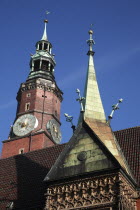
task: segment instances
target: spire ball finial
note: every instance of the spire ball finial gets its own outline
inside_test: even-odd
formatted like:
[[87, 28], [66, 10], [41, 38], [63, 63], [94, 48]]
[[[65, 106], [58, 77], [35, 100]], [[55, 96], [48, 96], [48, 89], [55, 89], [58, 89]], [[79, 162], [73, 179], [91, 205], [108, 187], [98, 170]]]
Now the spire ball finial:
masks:
[[93, 24], [90, 24], [90, 27], [88, 33], [92, 35], [93, 33], [93, 29], [92, 31], [93, 27]]
[[93, 34], [93, 30], [89, 30], [88, 32], [89, 34]]
[[45, 18], [44, 23], [48, 23], [48, 20], [46, 19]]

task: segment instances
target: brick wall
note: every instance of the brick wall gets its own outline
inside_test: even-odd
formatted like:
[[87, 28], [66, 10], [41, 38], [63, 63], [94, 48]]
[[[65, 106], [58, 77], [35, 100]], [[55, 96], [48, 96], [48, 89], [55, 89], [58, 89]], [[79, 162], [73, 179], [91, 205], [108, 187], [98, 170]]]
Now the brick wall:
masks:
[[[53, 140], [52, 142], [50, 134], [47, 130], [46, 126], [49, 120], [54, 119], [56, 119], [60, 124], [60, 111], [61, 101], [60, 97], [58, 97], [56, 92], [61, 90], [56, 89], [55, 85], [54, 85], [53, 89], [49, 89], [47, 85], [42, 87], [43, 86], [38, 86], [36, 85], [36, 81], [34, 81], [30, 83], [26, 82], [27, 83], [22, 83], [17, 96], [18, 104], [16, 120], [19, 116], [26, 114], [32, 114], [37, 117], [38, 122], [38, 126], [30, 133], [33, 134], [25, 137], [16, 137], [13, 140], [13, 136], [12, 132], [9, 140], [3, 142], [2, 157], [3, 158], [9, 157], [12, 156], [19, 154], [19, 150], [23, 148], [24, 148], [24, 153], [34, 150], [35, 150], [54, 145]], [[28, 109], [27, 108], [27, 104], [29, 104]], [[46, 79], [45, 82], [47, 83]]]
[[140, 197], [137, 201], [136, 206], [137, 206], [137, 210], [140, 210]]
[[[19, 102], [19, 107], [18, 114], [21, 114], [26, 112], [35, 110], [38, 111], [44, 112], [46, 113], [55, 115], [58, 120], [60, 120], [60, 103], [61, 103], [57, 96], [52, 92], [45, 91], [41, 89], [31, 89], [33, 90], [28, 90], [21, 93], [21, 100]], [[26, 103], [30, 103], [30, 106], [29, 110], [25, 110], [25, 107]], [[28, 97], [28, 94], [30, 94], [30, 97]]]
[[35, 150], [44, 148], [45, 147], [49, 147], [54, 145], [54, 143], [43, 133], [41, 133], [36, 135], [20, 138], [13, 140], [8, 140], [5, 142], [3, 142], [2, 157], [3, 158], [5, 158], [19, 154], [19, 150], [22, 149], [24, 149], [24, 153]]

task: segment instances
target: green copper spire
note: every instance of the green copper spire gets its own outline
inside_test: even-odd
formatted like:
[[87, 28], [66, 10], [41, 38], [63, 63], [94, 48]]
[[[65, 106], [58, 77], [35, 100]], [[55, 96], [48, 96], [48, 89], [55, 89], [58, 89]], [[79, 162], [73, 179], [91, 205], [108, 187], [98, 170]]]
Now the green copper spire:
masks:
[[85, 98], [83, 106], [83, 112], [81, 112], [78, 125], [79, 124], [80, 126], [80, 122], [86, 122], [87, 124], [93, 131], [98, 137], [101, 141], [111, 153], [117, 160], [124, 169], [131, 175], [131, 173], [128, 166], [126, 161], [123, 155], [115, 137], [113, 133], [112, 132], [111, 127], [107, 124], [103, 106], [98, 87], [94, 65], [94, 61], [93, 58], [94, 52], [92, 48], [94, 43], [94, 41], [92, 37], [93, 32], [91, 29], [89, 32], [90, 37], [88, 41], [87, 42], [89, 46], [89, 50], [87, 54], [89, 57], [87, 72], [87, 76], [85, 85], [84, 98]]
[[48, 40], [47, 37], [47, 29], [46, 31], [48, 20], [44, 20], [45, 25], [44, 30], [44, 32], [41, 40], [43, 40], [47, 41]]
[[52, 44], [48, 41], [47, 37], [46, 26], [48, 22], [47, 20], [44, 20], [45, 24], [44, 32], [41, 40], [39, 40], [36, 44], [36, 53], [33, 55], [31, 55], [30, 66], [30, 72], [28, 77], [27, 80], [29, 80], [37, 78], [41, 78], [53, 81], [55, 81], [54, 72], [54, 68], [56, 64], [54, 57], [54, 54], [52, 54]]
[[98, 84], [96, 79], [96, 75], [95, 71], [93, 58], [94, 52], [92, 48], [94, 41], [92, 37], [93, 32], [91, 29], [89, 32], [90, 37], [88, 41], [87, 42], [89, 46], [89, 50], [87, 54], [89, 57], [87, 72], [86, 84], [85, 85], [84, 96], [85, 100], [84, 107], [84, 120], [88, 119], [92, 119], [101, 121], [105, 122], [106, 120], [106, 119], [102, 103], [99, 90], [98, 88]]

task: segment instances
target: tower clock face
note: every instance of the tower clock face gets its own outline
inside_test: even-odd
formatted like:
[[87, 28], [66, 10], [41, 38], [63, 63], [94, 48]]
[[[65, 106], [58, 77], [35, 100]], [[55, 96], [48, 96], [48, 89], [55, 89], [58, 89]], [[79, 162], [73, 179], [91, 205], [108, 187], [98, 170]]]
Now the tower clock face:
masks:
[[61, 140], [62, 136], [61, 135], [60, 126], [56, 120], [55, 119], [51, 119], [53, 120], [48, 121], [47, 126], [46, 126], [48, 131], [51, 135], [54, 141], [59, 144]]
[[28, 134], [29, 133], [38, 126], [38, 122], [37, 118], [33, 115], [29, 114], [25, 114], [25, 115], [20, 116], [16, 121], [14, 124], [13, 129], [14, 134], [17, 136], [23, 136]]

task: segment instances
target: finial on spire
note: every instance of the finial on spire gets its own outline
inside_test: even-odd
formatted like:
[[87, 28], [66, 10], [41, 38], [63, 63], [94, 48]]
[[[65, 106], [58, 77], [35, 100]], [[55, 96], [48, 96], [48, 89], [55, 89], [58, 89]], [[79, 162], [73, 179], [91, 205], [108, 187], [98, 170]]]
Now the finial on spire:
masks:
[[92, 40], [93, 29], [92, 31], [93, 25], [94, 24], [90, 24], [90, 28], [88, 32], [88, 33], [92, 35], [90, 37]]
[[89, 50], [87, 54], [88, 55], [94, 55], [94, 51], [93, 51], [92, 47], [95, 43], [92, 36], [93, 34], [93, 29], [92, 31], [93, 25], [92, 23], [90, 26], [90, 30], [88, 32], [90, 36], [89, 40], [87, 40], [87, 42], [89, 46]]
[[[83, 104], [81, 100], [79, 100], [79, 101], [81, 105], [81, 112], [83, 109], [84, 113], [85, 114], [80, 114], [78, 124], [84, 120], [97, 120], [102, 122], [106, 122], [106, 119], [103, 106], [102, 103], [98, 86], [94, 64], [94, 60], [93, 58], [94, 52], [92, 48], [92, 46], [94, 43], [94, 41], [92, 37], [93, 32], [92, 28], [90, 28], [89, 33], [90, 38], [89, 39], [87, 42], [89, 46], [88, 57], [88, 64], [86, 80], [85, 84], [84, 95], [83, 95], [85, 99]], [[92, 26], [93, 25], [89, 26], [92, 27]]]
[[[48, 40], [47, 37], [47, 30], [46, 29], [48, 21], [49, 20], [45, 19], [44, 22], [45, 23], [44, 32], [41, 40], [43, 40], [47, 41]], [[46, 11], [46, 15], [50, 14], [50, 12], [48, 11]]]
[[73, 133], [75, 131], [76, 127], [73, 123], [72, 120], [73, 122], [73, 116], [69, 116], [66, 112], [64, 115], [66, 117], [66, 121], [71, 123], [71, 128], [73, 129]]
[[47, 41], [47, 35], [46, 26], [48, 22], [47, 20], [44, 20], [45, 25], [44, 30], [44, 32], [41, 40], [43, 40]]
[[110, 122], [113, 117], [114, 112], [119, 109], [119, 104], [122, 103], [123, 99], [119, 99], [118, 103], [117, 104], [112, 106], [112, 111], [110, 115], [108, 117], [108, 122], [110, 125]]
[[75, 100], [79, 101], [81, 108], [81, 112], [84, 112], [83, 101], [86, 99], [83, 97], [81, 97], [80, 90], [78, 89], [76, 89], [76, 93], [78, 94], [79, 98]]

